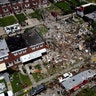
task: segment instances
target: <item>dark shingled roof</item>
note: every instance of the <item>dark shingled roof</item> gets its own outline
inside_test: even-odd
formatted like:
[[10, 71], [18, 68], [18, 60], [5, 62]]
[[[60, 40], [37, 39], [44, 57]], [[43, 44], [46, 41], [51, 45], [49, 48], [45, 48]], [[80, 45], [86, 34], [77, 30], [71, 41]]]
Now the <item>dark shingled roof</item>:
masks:
[[36, 30], [37, 29], [29, 29], [28, 31], [23, 34], [23, 38], [24, 38], [28, 46], [30, 46], [38, 44], [43, 42], [43, 40], [41, 36], [40, 36]]

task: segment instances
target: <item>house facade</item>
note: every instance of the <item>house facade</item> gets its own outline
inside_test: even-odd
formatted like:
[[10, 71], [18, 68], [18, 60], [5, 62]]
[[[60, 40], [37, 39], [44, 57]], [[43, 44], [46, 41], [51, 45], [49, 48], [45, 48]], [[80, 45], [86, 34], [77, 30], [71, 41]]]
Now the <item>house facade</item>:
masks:
[[37, 32], [32, 29], [30, 30], [24, 34], [17, 34], [19, 35], [12, 36], [5, 38], [0, 37], [0, 46], [1, 44], [0, 49], [0, 65], [3, 65], [0, 68], [0, 72], [5, 70], [10, 67], [17, 66], [17, 65], [25, 63], [31, 60], [33, 60], [37, 58], [42, 57], [43, 53], [46, 53], [46, 48], [45, 44], [42, 39], [38, 33], [39, 32]]
[[28, 9], [33, 8], [33, 9], [38, 8], [43, 5], [49, 4], [49, 0], [0, 0], [0, 15], [1, 17], [4, 16], [8, 15], [12, 13], [18, 13], [22, 11], [23, 10], [24, 10]]

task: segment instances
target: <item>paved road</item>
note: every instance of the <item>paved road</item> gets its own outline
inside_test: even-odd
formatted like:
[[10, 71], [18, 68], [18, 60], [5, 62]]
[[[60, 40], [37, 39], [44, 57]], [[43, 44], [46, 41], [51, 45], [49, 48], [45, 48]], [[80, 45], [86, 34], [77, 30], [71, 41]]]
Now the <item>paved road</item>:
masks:
[[[84, 64], [84, 62], [82, 61], [78, 63], [73, 66], [69, 67], [66, 69], [65, 69], [62, 71], [51, 76], [45, 79], [44, 79], [41, 81], [37, 83], [32, 85], [34, 87], [42, 83], [44, 83], [50, 81], [55, 78], [59, 75], [69, 71], [80, 66]], [[15, 96], [17, 96], [24, 92], [24, 90], [29, 90], [30, 88], [30, 86], [20, 91], [15, 93]]]

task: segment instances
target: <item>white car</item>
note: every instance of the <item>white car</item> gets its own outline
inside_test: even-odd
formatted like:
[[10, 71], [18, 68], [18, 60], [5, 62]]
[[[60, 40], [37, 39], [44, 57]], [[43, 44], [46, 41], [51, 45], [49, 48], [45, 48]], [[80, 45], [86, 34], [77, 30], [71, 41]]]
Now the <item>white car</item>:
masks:
[[67, 80], [73, 76], [74, 75], [70, 72], [63, 74], [63, 76], [60, 76], [58, 79], [60, 83]]
[[64, 76], [63, 80], [66, 80], [72, 77], [74, 75], [70, 72], [63, 74], [63, 78]]

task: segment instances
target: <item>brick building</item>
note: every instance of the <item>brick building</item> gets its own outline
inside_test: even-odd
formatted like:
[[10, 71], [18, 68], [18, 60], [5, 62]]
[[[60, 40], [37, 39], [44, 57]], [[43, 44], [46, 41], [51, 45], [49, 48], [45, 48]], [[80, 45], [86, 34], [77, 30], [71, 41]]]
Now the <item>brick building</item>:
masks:
[[17, 66], [19, 64], [25, 63], [25, 62], [36, 59], [37, 58], [42, 56], [44, 52], [45, 54], [46, 52], [46, 47], [44, 42], [42, 38], [35, 29], [31, 29], [29, 30], [27, 31], [29, 32], [25, 32], [25, 33], [12, 36], [5, 38], [0, 37], [0, 65], [3, 65], [1, 66], [0, 67], [0, 72], [4, 70], [2, 69], [6, 70], [8, 67]]
[[31, 8], [35, 9], [33, 8], [37, 8], [43, 5], [48, 4], [49, 4], [49, 0], [0, 0], [0, 15], [1, 17], [7, 15], [11, 14], [12, 13], [18, 13], [22, 11], [23, 10], [30, 9]]

